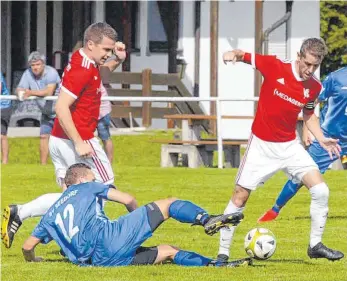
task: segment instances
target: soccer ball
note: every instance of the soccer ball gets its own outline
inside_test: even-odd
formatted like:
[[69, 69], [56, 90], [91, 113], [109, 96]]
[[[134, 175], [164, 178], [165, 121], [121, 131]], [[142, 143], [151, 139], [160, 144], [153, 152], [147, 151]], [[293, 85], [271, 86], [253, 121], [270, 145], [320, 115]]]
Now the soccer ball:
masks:
[[276, 239], [274, 235], [270, 230], [263, 228], [255, 228], [249, 231], [245, 237], [244, 245], [246, 253], [251, 257], [260, 260], [265, 260], [271, 257], [274, 253], [276, 249]]

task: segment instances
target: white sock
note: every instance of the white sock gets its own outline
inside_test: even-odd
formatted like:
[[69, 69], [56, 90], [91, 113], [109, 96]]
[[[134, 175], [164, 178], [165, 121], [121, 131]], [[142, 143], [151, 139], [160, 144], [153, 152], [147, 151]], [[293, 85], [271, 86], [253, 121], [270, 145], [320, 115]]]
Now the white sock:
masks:
[[310, 208], [311, 222], [310, 245], [311, 249], [320, 242], [321, 242], [328, 214], [328, 209], [329, 189], [327, 185], [323, 181], [323, 183], [318, 184], [309, 189], [311, 196], [311, 204]]
[[[229, 253], [232, 240], [234, 233], [236, 229], [236, 226], [232, 226], [228, 228], [222, 228], [220, 231], [220, 241], [219, 250], [218, 254], [223, 254], [228, 256], [229, 258]], [[232, 201], [230, 200], [224, 212], [224, 214], [228, 214], [236, 212], [242, 212], [244, 209], [244, 207], [240, 207], [240, 208], [234, 205]]]
[[23, 221], [28, 218], [31, 217], [43, 216], [48, 210], [58, 199], [61, 195], [63, 193], [48, 193], [50, 194], [45, 194], [23, 205], [18, 205], [18, 215], [22, 222]]

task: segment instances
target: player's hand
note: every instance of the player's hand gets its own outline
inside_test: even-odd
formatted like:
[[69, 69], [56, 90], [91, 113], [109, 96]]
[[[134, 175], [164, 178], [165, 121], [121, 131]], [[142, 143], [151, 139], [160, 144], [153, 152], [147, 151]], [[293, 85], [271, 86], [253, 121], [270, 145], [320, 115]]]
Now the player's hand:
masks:
[[90, 158], [92, 157], [94, 153], [93, 154], [93, 149], [89, 143], [82, 142], [75, 144], [75, 148], [78, 155], [83, 158]]
[[223, 61], [226, 65], [228, 62], [232, 62], [233, 64], [237, 61], [237, 57], [235, 51], [227, 51], [229, 52], [225, 52], [223, 55]]
[[310, 133], [307, 130], [307, 133], [303, 132], [302, 140], [305, 147], [306, 147], [310, 146], [313, 142], [313, 139]]
[[125, 44], [119, 41], [115, 43], [114, 55], [115, 54], [117, 56], [118, 60], [120, 60], [122, 63], [126, 58], [126, 48]]
[[340, 152], [342, 151], [340, 145], [338, 144], [339, 140], [331, 138], [324, 138], [319, 142], [322, 147], [328, 152], [331, 159], [333, 159], [333, 155], [335, 155], [338, 157], [340, 157]]

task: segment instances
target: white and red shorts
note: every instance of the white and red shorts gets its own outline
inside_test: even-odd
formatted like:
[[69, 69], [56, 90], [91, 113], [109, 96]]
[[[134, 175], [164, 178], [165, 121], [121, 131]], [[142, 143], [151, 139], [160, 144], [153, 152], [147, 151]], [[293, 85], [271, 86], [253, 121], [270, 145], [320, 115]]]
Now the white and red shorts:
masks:
[[258, 186], [263, 184], [272, 176], [277, 172], [281, 170], [287, 174], [288, 178], [297, 183], [301, 182], [304, 175], [308, 172], [315, 169], [319, 170], [317, 165], [301, 144], [298, 138], [292, 141], [286, 142], [268, 142], [260, 139], [253, 134], [251, 134], [246, 151], [236, 177], [236, 184], [250, 190], [255, 190]]
[[73, 144], [71, 140], [50, 136], [49, 143], [49, 150], [53, 164], [54, 164], [57, 182], [61, 186], [61, 179], [65, 178], [66, 172], [69, 167], [70, 166], [77, 163], [84, 163], [90, 166], [96, 177], [96, 181], [107, 184], [113, 184], [114, 180], [114, 175], [111, 164], [97, 138], [94, 138], [84, 141], [90, 144], [94, 151], [94, 154], [92, 158], [81, 158], [77, 153]]

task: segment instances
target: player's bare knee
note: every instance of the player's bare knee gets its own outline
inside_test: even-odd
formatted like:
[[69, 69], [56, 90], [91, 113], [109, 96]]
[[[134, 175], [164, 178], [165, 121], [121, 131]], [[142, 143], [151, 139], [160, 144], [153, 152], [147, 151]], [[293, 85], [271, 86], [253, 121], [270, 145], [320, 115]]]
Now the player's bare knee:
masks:
[[43, 140], [48, 140], [49, 139], [49, 135], [43, 134], [44, 135], [40, 135], [40, 139]]
[[177, 254], [179, 250], [180, 249], [174, 246], [168, 245], [159, 245], [158, 248], [158, 252], [161, 256], [167, 258], [165, 259], [169, 259], [173, 260], [176, 254]]
[[236, 185], [236, 186], [233, 193], [232, 200], [233, 204], [238, 207], [243, 207], [246, 203], [248, 199], [250, 194], [250, 190], [244, 188], [238, 185]]
[[324, 182], [324, 180], [319, 170], [315, 169], [314, 169], [310, 171], [309, 171], [303, 176], [302, 181], [307, 187], [308, 188], [314, 187], [315, 186], [319, 184]]

